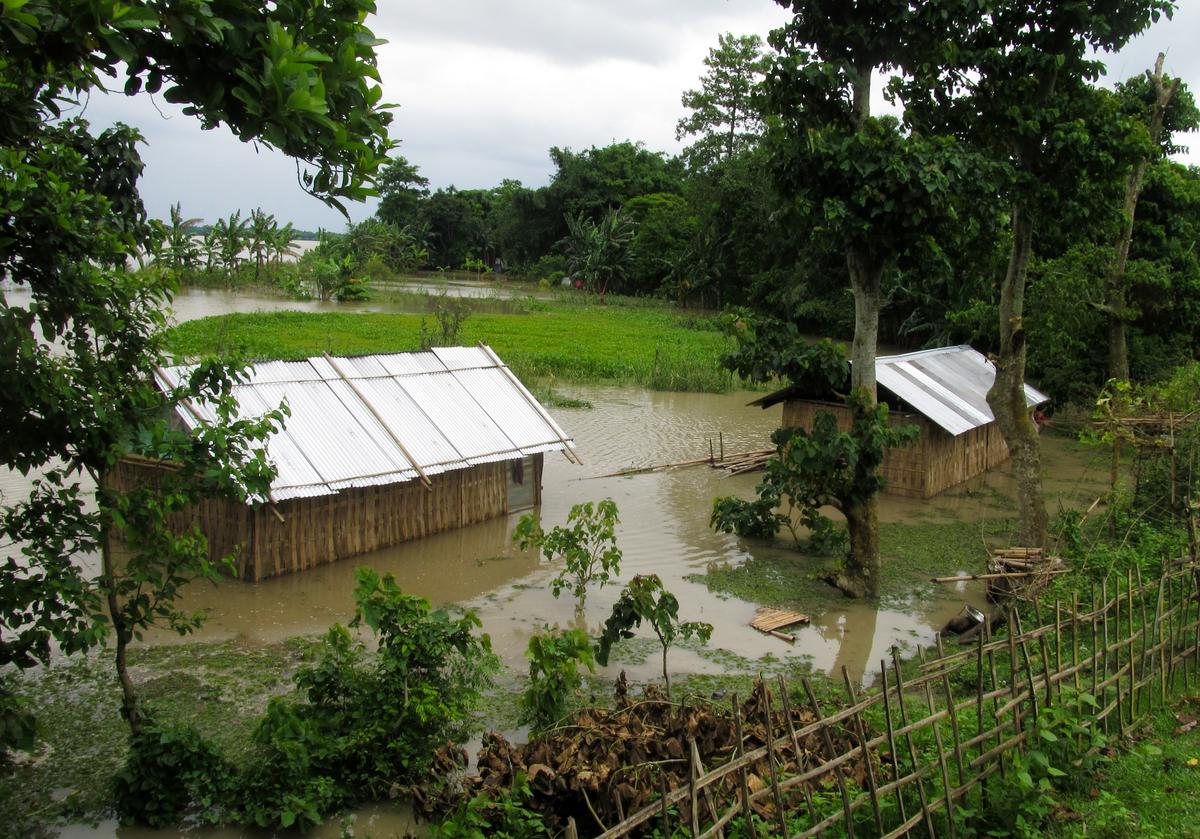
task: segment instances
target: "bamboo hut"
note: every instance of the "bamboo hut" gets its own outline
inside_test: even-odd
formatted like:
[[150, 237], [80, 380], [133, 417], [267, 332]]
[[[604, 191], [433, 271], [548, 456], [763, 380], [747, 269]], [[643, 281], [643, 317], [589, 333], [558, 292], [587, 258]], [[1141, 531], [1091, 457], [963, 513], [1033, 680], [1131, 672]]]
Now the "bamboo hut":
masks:
[[[267, 452], [278, 471], [268, 497], [245, 505], [229, 500], [205, 500], [180, 525], [199, 524], [214, 558], [234, 554], [239, 577], [250, 582], [302, 570], [539, 505], [545, 452], [558, 451], [578, 463], [574, 443], [491, 349], [483, 345], [349, 358], [316, 357], [294, 362], [272, 361], [253, 366], [248, 382], [234, 389], [241, 415], [258, 416], [286, 402], [291, 411], [284, 428], [267, 441]], [[128, 457], [110, 474], [115, 489], [153, 480], [164, 465]], [[190, 426], [215, 419], [203, 402], [187, 402], [178, 407], [177, 420]], [[159, 369], [160, 385], [173, 388], [188, 376], [188, 367]]]
[[[1001, 464], [1010, 454], [985, 397], [995, 378], [995, 366], [983, 355], [966, 344], [905, 354], [876, 357], [876, 365], [879, 399], [889, 405], [891, 423], [916, 425], [921, 432], [913, 444], [886, 452], [881, 471], [885, 479], [885, 493], [926, 499]], [[749, 403], [765, 409], [783, 402], [783, 426], [810, 428], [817, 412], [833, 412], [842, 430], [851, 428], [850, 411], [830, 394], [806, 393], [794, 385]], [[1026, 383], [1025, 392], [1027, 405], [1031, 411], [1048, 400], [1047, 396]]]

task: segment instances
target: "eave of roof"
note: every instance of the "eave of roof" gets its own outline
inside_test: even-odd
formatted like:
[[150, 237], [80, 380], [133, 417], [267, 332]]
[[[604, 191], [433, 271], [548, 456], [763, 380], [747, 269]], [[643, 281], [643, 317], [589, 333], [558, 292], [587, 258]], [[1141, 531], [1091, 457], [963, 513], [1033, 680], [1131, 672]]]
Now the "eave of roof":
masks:
[[[878, 385], [951, 434], [956, 436], [992, 422], [995, 418], [986, 401], [986, 395], [995, 378], [995, 365], [982, 354], [967, 345], [959, 345], [896, 355], [880, 356], [876, 358], [876, 373]], [[800, 395], [796, 386], [790, 386], [749, 403], [765, 408]], [[1027, 383], [1025, 389], [1027, 405], [1033, 407], [1049, 401], [1049, 397]]]

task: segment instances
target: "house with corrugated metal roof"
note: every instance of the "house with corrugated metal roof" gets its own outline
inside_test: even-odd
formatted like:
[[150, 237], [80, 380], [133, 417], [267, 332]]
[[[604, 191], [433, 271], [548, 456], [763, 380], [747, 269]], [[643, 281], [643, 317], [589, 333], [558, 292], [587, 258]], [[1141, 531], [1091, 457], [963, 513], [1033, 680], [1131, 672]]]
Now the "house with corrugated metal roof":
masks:
[[[233, 390], [241, 417], [256, 417], [286, 403], [290, 412], [283, 429], [266, 441], [267, 454], [278, 470], [267, 497], [245, 505], [226, 500], [208, 500], [196, 507], [192, 519], [208, 537], [212, 556], [236, 555], [239, 577], [252, 581], [298, 571], [540, 505], [544, 455], [557, 450], [578, 463], [574, 442], [491, 349], [482, 345], [358, 357], [315, 357], [300, 361], [273, 361], [253, 365], [247, 381]], [[110, 477], [114, 486], [154, 480], [155, 464], [132, 459], [122, 462]], [[197, 400], [177, 407], [178, 420], [191, 427], [216, 419], [208, 405]], [[176, 387], [188, 377], [187, 366], [158, 370], [163, 389]]]
[[[887, 451], [881, 469], [887, 493], [926, 499], [1007, 461], [1010, 453], [985, 398], [995, 379], [995, 366], [982, 354], [965, 344], [898, 355], [877, 356], [876, 369], [879, 399], [889, 405], [891, 423], [916, 425], [921, 431], [916, 441], [904, 447]], [[783, 402], [783, 426], [810, 428], [817, 412], [826, 411], [837, 415], [839, 428], [846, 430], [852, 425], [849, 409], [830, 394], [808, 393], [793, 385], [750, 403], [765, 409]], [[1031, 411], [1050, 398], [1026, 383], [1025, 392], [1027, 406]]]

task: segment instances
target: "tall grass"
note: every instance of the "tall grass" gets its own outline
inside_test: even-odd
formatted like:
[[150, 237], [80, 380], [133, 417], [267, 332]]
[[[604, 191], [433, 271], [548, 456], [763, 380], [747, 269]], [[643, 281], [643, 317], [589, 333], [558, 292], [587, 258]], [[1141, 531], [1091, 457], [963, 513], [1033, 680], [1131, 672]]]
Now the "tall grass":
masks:
[[[543, 306], [514, 306], [514, 313], [476, 311], [462, 325], [459, 343], [469, 346], [481, 341], [492, 346], [517, 375], [532, 382], [625, 383], [659, 390], [725, 392], [741, 384], [719, 365], [720, 355], [730, 348], [730, 339], [715, 330], [698, 328], [693, 314], [685, 321], [667, 307], [571, 305], [548, 303]], [[409, 314], [276, 312], [217, 316], [187, 322], [173, 329], [169, 339], [172, 351], [183, 358], [207, 354], [235, 354], [251, 360], [303, 358], [324, 353], [350, 355], [418, 350], [422, 316]]]

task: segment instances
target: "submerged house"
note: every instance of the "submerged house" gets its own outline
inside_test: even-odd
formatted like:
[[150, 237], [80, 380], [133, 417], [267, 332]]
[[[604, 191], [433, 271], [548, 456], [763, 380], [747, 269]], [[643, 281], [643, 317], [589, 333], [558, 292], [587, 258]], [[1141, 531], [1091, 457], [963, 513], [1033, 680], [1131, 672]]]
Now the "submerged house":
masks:
[[[266, 451], [278, 470], [268, 498], [252, 504], [210, 499], [197, 506], [191, 518], [208, 537], [212, 556], [236, 554], [238, 575], [249, 582], [298, 571], [539, 505], [544, 454], [557, 451], [578, 462], [574, 443], [491, 349], [483, 345], [347, 358], [315, 357], [303, 361], [259, 363], [251, 368], [249, 381], [234, 390], [242, 416], [258, 416], [286, 402], [290, 411], [283, 430], [269, 438]], [[111, 476], [115, 487], [154, 480], [155, 464], [132, 459], [122, 462]], [[203, 403], [186, 403], [178, 408], [178, 420], [191, 426], [214, 419]], [[184, 366], [158, 371], [162, 386], [175, 387], [190, 371]]]
[[[907, 446], [887, 451], [880, 470], [886, 480], [885, 493], [926, 499], [1001, 464], [1010, 454], [985, 397], [995, 378], [995, 366], [983, 355], [966, 344], [905, 354], [876, 357], [876, 369], [879, 399], [889, 405], [892, 424], [914, 424], [921, 430], [918, 438]], [[764, 409], [783, 402], [783, 426], [810, 428], [816, 412], [827, 411], [837, 415], [839, 428], [849, 429], [851, 421], [849, 409], [829, 394], [804, 393], [794, 385], [750, 403]], [[1025, 396], [1030, 411], [1050, 400], [1047, 396], [1026, 383]]]

